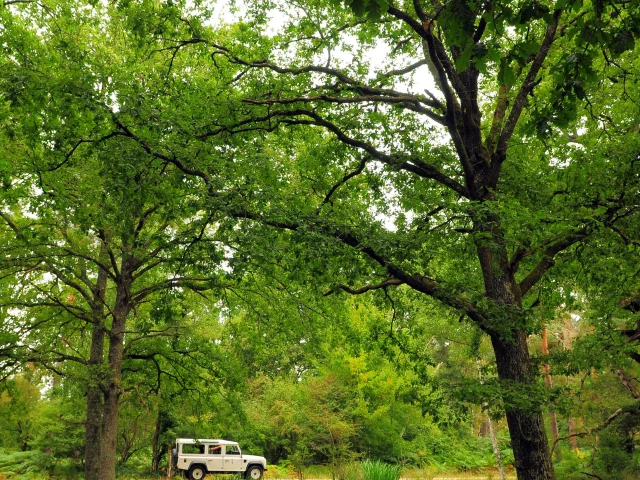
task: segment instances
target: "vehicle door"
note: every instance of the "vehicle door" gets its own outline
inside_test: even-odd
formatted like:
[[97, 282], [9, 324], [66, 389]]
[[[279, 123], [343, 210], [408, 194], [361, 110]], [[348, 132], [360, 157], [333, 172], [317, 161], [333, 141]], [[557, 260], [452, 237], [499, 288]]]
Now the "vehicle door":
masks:
[[207, 470], [215, 472], [222, 472], [225, 470], [223, 461], [222, 446], [220, 445], [207, 445], [207, 456], [206, 454]]
[[206, 458], [206, 450], [204, 445], [198, 444], [192, 444], [186, 443], [181, 445], [180, 446], [178, 463], [177, 467], [184, 470], [188, 470], [192, 463], [202, 463]]
[[224, 462], [224, 471], [237, 472], [242, 471], [243, 468], [241, 452], [238, 445], [225, 445]]

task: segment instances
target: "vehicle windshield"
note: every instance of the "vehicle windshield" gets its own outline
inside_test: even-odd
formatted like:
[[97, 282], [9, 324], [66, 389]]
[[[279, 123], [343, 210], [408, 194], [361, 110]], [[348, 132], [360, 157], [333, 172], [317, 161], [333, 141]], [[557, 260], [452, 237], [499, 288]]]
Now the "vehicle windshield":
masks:
[[226, 455], [240, 455], [240, 451], [238, 446], [236, 445], [227, 445], [226, 448]]

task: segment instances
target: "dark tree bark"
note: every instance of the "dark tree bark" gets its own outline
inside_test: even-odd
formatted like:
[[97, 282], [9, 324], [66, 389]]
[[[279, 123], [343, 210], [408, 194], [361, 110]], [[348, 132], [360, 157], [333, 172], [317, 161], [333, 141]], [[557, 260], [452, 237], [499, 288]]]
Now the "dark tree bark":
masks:
[[121, 394], [121, 379], [124, 344], [124, 335], [127, 317], [132, 307], [131, 291], [133, 267], [133, 258], [125, 256], [122, 260], [120, 272], [117, 280], [115, 304], [113, 311], [113, 320], [109, 334], [109, 348], [108, 353], [109, 373], [104, 398], [104, 407], [102, 427], [102, 442], [101, 453], [103, 465], [101, 471], [100, 480], [115, 480], [117, 448], [118, 414], [119, 399]]
[[161, 422], [160, 421], [160, 408], [158, 411], [156, 418], [153, 440], [152, 441], [152, 459], [151, 472], [155, 474], [159, 473], [159, 462], [160, 458], [159, 451], [159, 442]]
[[[478, 256], [483, 273], [486, 296], [503, 309], [504, 318], [509, 319], [512, 326], [518, 322], [514, 315], [523, 314], [520, 287], [515, 280], [504, 244], [503, 234], [500, 229], [500, 218], [488, 216], [475, 222], [475, 230], [491, 235], [492, 242], [479, 243], [477, 247]], [[507, 406], [506, 416], [511, 438], [515, 466], [519, 480], [551, 480], [555, 479], [541, 408], [533, 410], [524, 410]], [[536, 382], [536, 376], [531, 363], [527, 342], [527, 334], [523, 331], [506, 324], [491, 328], [490, 335], [495, 356], [499, 378], [512, 383], [522, 390]], [[493, 201], [493, 195], [489, 194], [485, 201]], [[494, 186], [488, 185], [492, 191]], [[484, 179], [480, 176], [479, 183]]]
[[[103, 393], [99, 383], [100, 379], [92, 372], [91, 382], [87, 390], [87, 408], [85, 428], [85, 465], [84, 474], [86, 480], [98, 480], [100, 477], [100, 468], [101, 464], [100, 457], [102, 435], [101, 434], [103, 406]], [[94, 325], [92, 333], [92, 338], [90, 358], [90, 367], [96, 367], [102, 364], [104, 346], [103, 348], [105, 332], [103, 326]]]
[[[549, 405], [549, 420], [552, 438], [554, 442], [559, 436], [557, 417], [553, 405]], [[549, 354], [547, 329], [544, 325], [541, 334], [541, 352], [543, 356], [548, 356]], [[550, 372], [550, 363], [545, 363], [543, 367], [545, 378], [544, 376], [545, 383], [548, 389], [552, 389], [552, 378]], [[556, 461], [561, 461], [561, 455], [560, 450], [556, 450], [554, 453]]]
[[[548, 443], [541, 410], [529, 411], [507, 408], [506, 416], [511, 438], [511, 443], [514, 454], [515, 466], [519, 479], [555, 479]], [[513, 342], [505, 342], [492, 336], [492, 343], [494, 350], [500, 379], [513, 380], [522, 384], [532, 384], [535, 380], [531, 368], [531, 364], [526, 339], [524, 332], [519, 332]]]
[[[100, 456], [102, 437], [101, 432], [103, 408], [103, 381], [98, 371], [104, 360], [104, 340], [105, 336], [104, 321], [104, 304], [107, 280], [107, 272], [100, 268], [93, 293], [92, 318], [93, 323], [89, 365], [90, 378], [87, 393], [87, 409], [85, 427], [85, 463], [84, 474], [86, 480], [99, 480], [100, 476], [101, 460]], [[106, 247], [102, 242], [100, 254], [100, 259], [104, 260], [107, 254]]]

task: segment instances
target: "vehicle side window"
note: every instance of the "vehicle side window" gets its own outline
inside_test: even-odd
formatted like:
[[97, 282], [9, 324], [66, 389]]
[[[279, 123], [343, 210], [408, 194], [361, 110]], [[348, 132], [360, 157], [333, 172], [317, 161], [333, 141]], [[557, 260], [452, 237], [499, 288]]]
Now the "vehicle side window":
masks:
[[210, 447], [209, 445], [208, 454], [211, 455], [220, 455], [221, 453], [221, 446], [219, 445], [211, 445]]
[[226, 448], [226, 455], [240, 455], [240, 451], [237, 445], [227, 445]]
[[185, 454], [204, 454], [205, 445], [187, 444], [183, 444], [182, 447], [182, 453]]

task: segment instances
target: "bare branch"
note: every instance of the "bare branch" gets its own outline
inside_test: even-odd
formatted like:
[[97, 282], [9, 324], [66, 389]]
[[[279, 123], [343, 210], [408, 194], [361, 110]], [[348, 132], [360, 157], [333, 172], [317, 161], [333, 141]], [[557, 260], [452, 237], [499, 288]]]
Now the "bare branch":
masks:
[[383, 77], [389, 77], [399, 75], [403, 75], [409, 73], [414, 70], [422, 66], [427, 64], [427, 62], [424, 58], [418, 61], [403, 68], [389, 71], [382, 74]]
[[631, 382], [634, 378], [629, 378], [622, 369], [618, 368], [614, 370], [618, 376], [623, 384], [627, 389], [630, 393], [633, 398], [636, 399], [640, 398], [640, 394], [636, 391]]
[[14, 4], [19, 4], [24, 3], [22, 4], [34, 3], [40, 5], [38, 4], [40, 3], [35, 0], [5, 0], [3, 3], [4, 6], [8, 6]]
[[282, 67], [264, 60], [253, 62], [245, 60], [232, 54], [228, 48], [218, 45], [213, 45], [217, 50], [212, 53], [212, 58], [216, 55], [221, 55], [228, 59], [230, 62], [250, 67], [265, 68], [281, 74], [291, 74], [295, 76], [313, 72], [326, 74], [335, 77], [342, 82], [354, 86], [359, 86], [359, 82], [339, 70], [323, 66], [308, 66], [296, 68]]

